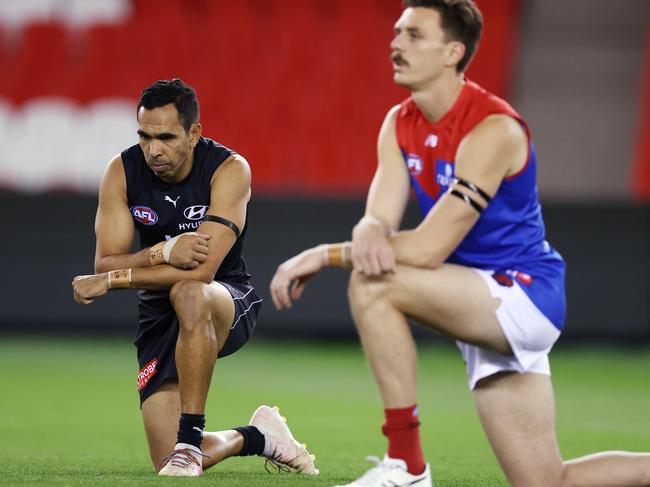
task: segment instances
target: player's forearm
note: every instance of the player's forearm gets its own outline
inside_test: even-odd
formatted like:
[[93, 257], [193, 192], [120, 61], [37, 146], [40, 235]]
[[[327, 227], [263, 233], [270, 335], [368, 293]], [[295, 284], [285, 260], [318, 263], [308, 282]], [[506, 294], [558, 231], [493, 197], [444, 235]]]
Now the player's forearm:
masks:
[[352, 263], [351, 255], [352, 249], [352, 243], [348, 241], [346, 242], [327, 244], [322, 244], [306, 251], [312, 253], [317, 254], [324, 267], [335, 267], [347, 269], [352, 269]]
[[99, 274], [119, 269], [132, 268], [139, 268], [148, 267], [152, 265], [150, 257], [150, 249], [147, 248], [132, 254], [120, 254], [103, 256], [95, 258], [95, 273]]
[[216, 271], [212, 272], [208, 269], [206, 265], [202, 265], [195, 269], [179, 269], [167, 264], [163, 264], [152, 267], [133, 268], [132, 270], [130, 287], [135, 289], [152, 290], [169, 290], [175, 283], [185, 280], [192, 280], [210, 283], [213, 279]]
[[[390, 236], [389, 240], [395, 256], [395, 261], [399, 264], [421, 268], [433, 269], [443, 264], [451, 252], [443, 243], [433, 241], [421, 232], [416, 229], [397, 232]], [[351, 241], [331, 244], [325, 244], [309, 249], [309, 252], [320, 254], [325, 266], [351, 269], [353, 265], [351, 257], [352, 247]]]
[[215, 269], [211, 264], [202, 264], [191, 270], [180, 269], [167, 264], [163, 264], [140, 268], [124, 268], [88, 276], [79, 276], [72, 282], [75, 289], [75, 299], [84, 304], [88, 304], [94, 298], [102, 295], [111, 290], [126, 289], [139, 289], [155, 291], [162, 290], [168, 290], [179, 281], [192, 280], [210, 283], [213, 279], [220, 261]]
[[396, 260], [399, 263], [416, 267], [432, 269], [442, 265], [461, 243], [468, 233], [478, 220], [480, 214], [472, 210], [468, 212], [464, 202], [445, 195], [433, 208], [426, 217], [415, 229], [398, 232], [390, 236], [390, 240]]
[[175, 283], [185, 280], [194, 280], [208, 283], [212, 281], [214, 273], [210, 274], [206, 269], [199, 268], [190, 270], [179, 269], [167, 264], [163, 264], [150, 267], [140, 268], [125, 268], [98, 274], [92, 277], [103, 279], [105, 290], [130, 289], [138, 289], [154, 291], [169, 290]]
[[395, 257], [397, 263], [414, 267], [423, 268], [435, 268], [443, 264], [450, 252], [446, 250], [444, 244], [436, 239], [429, 238], [417, 229], [397, 232], [390, 237], [390, 241]]
[[[424, 242], [425, 238], [416, 230], [399, 231], [389, 238], [397, 263], [414, 267], [425, 268], [435, 268], [443, 264], [449, 254], [440, 246], [432, 242]], [[326, 266], [349, 269], [353, 268], [351, 257], [352, 242], [342, 242], [333, 244], [325, 244], [309, 250], [322, 256]]]

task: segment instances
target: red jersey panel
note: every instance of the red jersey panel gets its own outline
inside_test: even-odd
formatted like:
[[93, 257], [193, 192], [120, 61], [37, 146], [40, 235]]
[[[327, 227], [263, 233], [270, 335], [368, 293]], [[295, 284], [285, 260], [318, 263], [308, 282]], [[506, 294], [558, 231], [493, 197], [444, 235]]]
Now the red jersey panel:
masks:
[[508, 103], [485, 90], [474, 82], [468, 80], [451, 110], [435, 123], [430, 123], [419, 110], [412, 98], [408, 98], [401, 105], [397, 116], [396, 131], [398, 144], [403, 152], [411, 175], [425, 192], [436, 200], [440, 195], [440, 189], [448, 187], [453, 175], [453, 167], [440, 170], [441, 163], [453, 166], [458, 147], [463, 138], [487, 116], [495, 114], [506, 114], [519, 121], [528, 133], [527, 124]]

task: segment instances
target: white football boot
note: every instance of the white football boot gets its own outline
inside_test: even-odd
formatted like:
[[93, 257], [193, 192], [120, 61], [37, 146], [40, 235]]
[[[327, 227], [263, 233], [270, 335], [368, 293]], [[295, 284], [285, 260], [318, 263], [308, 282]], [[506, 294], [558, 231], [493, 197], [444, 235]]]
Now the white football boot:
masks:
[[287, 470], [287, 467], [297, 473], [309, 475], [317, 475], [320, 471], [314, 467], [315, 456], [308, 452], [305, 445], [296, 441], [286, 423], [286, 419], [280, 415], [277, 405], [273, 408], [263, 405], [256, 409], [251, 418], [249, 424], [256, 427], [265, 437], [265, 446], [263, 456], [280, 470]]
[[203, 472], [202, 463], [202, 455], [200, 451], [191, 445], [177, 444], [172, 454], [163, 460], [164, 466], [157, 475], [164, 476], [187, 477], [194, 477], [201, 476]]
[[418, 475], [413, 475], [408, 472], [406, 464], [403, 460], [390, 458], [386, 455], [382, 461], [378, 457], [370, 456], [366, 458], [377, 465], [372, 468], [361, 477], [351, 483], [334, 487], [432, 487], [432, 482], [430, 468], [429, 464], [426, 464], [424, 472]]

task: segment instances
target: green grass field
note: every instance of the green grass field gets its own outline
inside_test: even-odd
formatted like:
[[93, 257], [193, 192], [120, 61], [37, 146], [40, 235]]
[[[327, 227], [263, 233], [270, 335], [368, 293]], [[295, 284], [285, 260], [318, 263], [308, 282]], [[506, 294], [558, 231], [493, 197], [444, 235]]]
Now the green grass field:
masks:
[[[10, 339], [5, 337], [0, 344], [0, 485], [152, 485], [185, 484], [189, 480], [157, 478], [153, 473], [146, 448], [135, 386], [137, 367], [134, 349], [128, 340], [100, 338], [81, 340]], [[359, 476], [369, 465], [365, 460], [366, 455], [383, 455], [386, 442], [379, 429], [383, 418], [378, 395], [358, 345], [303, 343], [286, 344], [257, 342], [217, 364], [207, 411], [208, 429], [217, 430], [245, 424], [258, 404], [279, 405], [298, 439], [309, 444], [322, 474], [314, 479], [290, 474], [266, 474], [260, 457], [230, 459], [205, 473], [203, 478], [190, 480], [193, 485], [204, 484], [227, 486], [330, 486]], [[558, 407], [560, 441], [565, 458], [603, 449], [650, 450], [650, 349], [581, 349], [554, 351], [552, 359]], [[437, 486], [507, 486], [481, 431], [466, 384], [463, 364], [454, 346], [428, 346], [420, 348], [420, 403], [423, 443]]]

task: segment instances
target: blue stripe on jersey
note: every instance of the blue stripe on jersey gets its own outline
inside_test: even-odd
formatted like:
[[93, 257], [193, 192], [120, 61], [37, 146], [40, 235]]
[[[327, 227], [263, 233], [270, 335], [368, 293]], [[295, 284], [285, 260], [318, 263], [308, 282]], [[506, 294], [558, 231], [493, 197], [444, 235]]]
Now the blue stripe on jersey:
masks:
[[428, 213], [435, 203], [435, 199], [431, 196], [424, 190], [416, 179], [411, 175], [410, 177], [411, 183], [416, 195], [419, 206], [420, 211], [423, 217], [424, 218]]
[[[451, 255], [447, 262], [484, 269], [514, 273], [524, 273], [532, 277], [532, 282], [520, 279], [515, 280], [545, 316], [561, 331], [564, 325], [566, 308], [564, 290], [565, 265], [561, 256], [545, 240], [545, 230], [535, 181], [537, 164], [534, 147], [531, 142], [529, 162], [523, 172], [510, 179], [504, 179], [496, 194], [478, 221]], [[417, 197], [423, 219], [436, 201], [412, 175], [411, 182]], [[448, 180], [455, 165], [442, 161], [436, 161], [436, 181]], [[444, 185], [439, 196], [444, 194]]]

